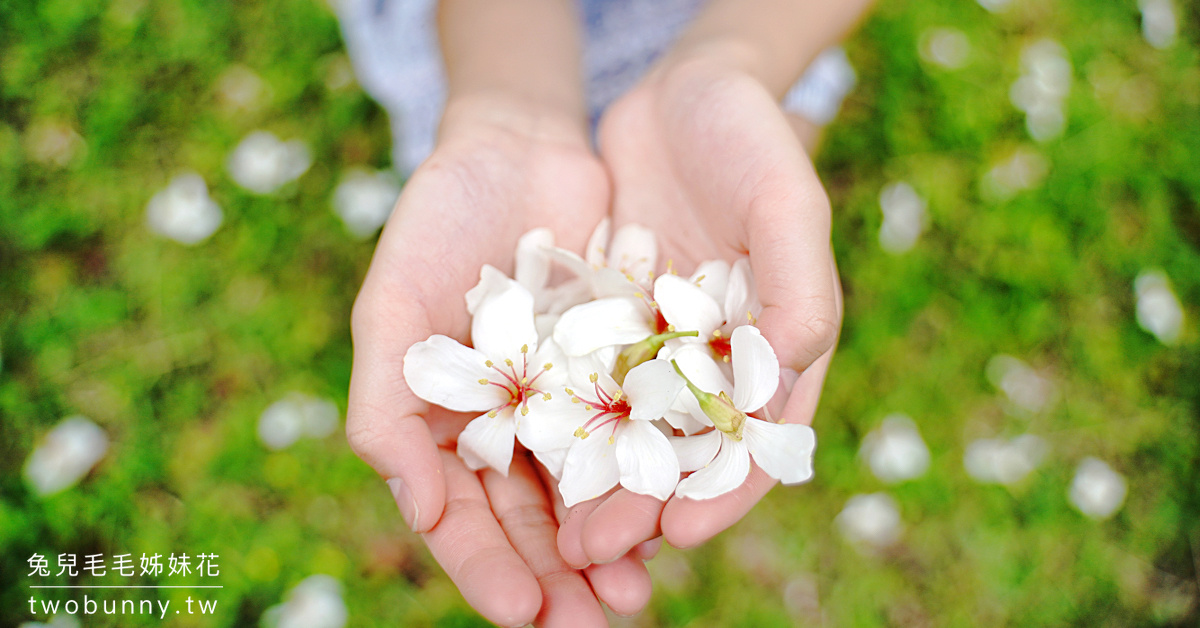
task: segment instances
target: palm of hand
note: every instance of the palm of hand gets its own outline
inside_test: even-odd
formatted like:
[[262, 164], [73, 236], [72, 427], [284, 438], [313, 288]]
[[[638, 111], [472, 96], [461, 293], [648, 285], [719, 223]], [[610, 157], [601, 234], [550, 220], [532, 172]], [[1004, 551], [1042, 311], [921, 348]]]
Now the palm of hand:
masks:
[[548, 142], [506, 132], [489, 132], [446, 140], [409, 181], [380, 240], [352, 318], [355, 347], [347, 430], [354, 450], [388, 480], [409, 525], [418, 530], [467, 601], [490, 620], [506, 625], [522, 625], [536, 618], [544, 625], [606, 625], [598, 598], [619, 612], [634, 613], [648, 600], [649, 580], [641, 561], [632, 557], [582, 573], [569, 572], [554, 548], [557, 525], [554, 501], [528, 457], [516, 456], [507, 478], [491, 470], [473, 474], [449, 450], [471, 416], [432, 407], [412, 394], [403, 377], [403, 358], [409, 346], [436, 333], [467, 341], [469, 321], [462, 295], [478, 281], [480, 267], [486, 262], [510, 273], [516, 240], [531, 227], [550, 227], [560, 245], [581, 251], [589, 232], [608, 210], [608, 182], [602, 167], [587, 148]]
[[[682, 274], [705, 260], [750, 255], [764, 309], [758, 324], [777, 351], [785, 369], [793, 373], [776, 402], [790, 422], [810, 423], [840, 321], [840, 295], [829, 241], [829, 204], [805, 153], [774, 98], [751, 78], [693, 64], [671, 75], [647, 81], [612, 106], [601, 123], [599, 144], [614, 185], [613, 215], [616, 223], [637, 222], [652, 228], [660, 237], [661, 259], [672, 260]], [[559, 548], [572, 565], [606, 561], [661, 533], [673, 546], [695, 546], [736, 522], [775, 482], [756, 467], [744, 486], [731, 493], [703, 502], [674, 498], [665, 503], [623, 490], [575, 507], [559, 535]]]

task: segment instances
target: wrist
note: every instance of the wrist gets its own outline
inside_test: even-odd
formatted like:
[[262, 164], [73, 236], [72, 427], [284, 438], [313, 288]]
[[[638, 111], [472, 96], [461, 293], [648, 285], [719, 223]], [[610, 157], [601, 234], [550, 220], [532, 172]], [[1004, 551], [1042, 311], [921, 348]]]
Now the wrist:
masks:
[[470, 138], [517, 139], [524, 141], [590, 150], [589, 128], [586, 118], [575, 108], [505, 90], [481, 90], [472, 92], [453, 94], [448, 98], [439, 128], [438, 144], [466, 137]]

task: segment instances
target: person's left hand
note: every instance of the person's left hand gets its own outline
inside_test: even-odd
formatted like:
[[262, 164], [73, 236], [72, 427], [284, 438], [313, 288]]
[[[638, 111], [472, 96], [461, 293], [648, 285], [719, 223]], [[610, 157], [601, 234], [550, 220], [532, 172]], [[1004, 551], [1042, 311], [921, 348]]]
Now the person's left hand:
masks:
[[[599, 145], [614, 185], [613, 216], [617, 225], [635, 221], [657, 232], [662, 249], [659, 260], [670, 260], [685, 275], [706, 259], [749, 257], [763, 309], [757, 325], [776, 351], [782, 367], [781, 388], [769, 408], [788, 422], [810, 424], [839, 331], [842, 312], [840, 287], [831, 247], [829, 201], [788, 118], [768, 91], [753, 78], [712, 58], [693, 58], [653, 72], [641, 84], [609, 108], [599, 126]], [[684, 548], [698, 545], [737, 522], [776, 482], [755, 465], [748, 478], [737, 490], [703, 502], [673, 496], [667, 503], [623, 489], [573, 507], [559, 531], [558, 544], [563, 557], [574, 566], [609, 563], [660, 534], [673, 546]]]

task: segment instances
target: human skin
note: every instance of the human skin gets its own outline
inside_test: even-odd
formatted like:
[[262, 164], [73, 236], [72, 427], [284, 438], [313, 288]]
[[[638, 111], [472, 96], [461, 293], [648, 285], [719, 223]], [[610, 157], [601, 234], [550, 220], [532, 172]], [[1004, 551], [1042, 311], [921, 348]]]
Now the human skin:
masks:
[[[642, 82], [606, 110], [599, 127], [599, 149], [613, 181], [613, 215], [616, 223], [639, 222], [660, 234], [660, 259], [673, 261], [674, 268], [686, 276], [703, 260], [749, 255], [763, 309], [757, 324], [776, 351], [782, 366], [781, 391], [769, 405], [775, 418], [811, 425], [842, 318], [841, 294], [830, 242], [830, 206], [804, 146], [816, 143], [813, 127], [784, 113], [777, 101], [821, 50], [840, 38], [867, 8], [868, 2], [810, 3], [791, 0], [714, 0]], [[711, 500], [673, 498], [665, 502], [623, 489], [573, 507], [558, 534], [559, 550], [574, 567], [612, 562], [647, 540], [662, 535], [670, 545], [683, 548], [697, 546], [741, 519], [776, 482], [755, 466], [741, 488]]]
[[[560, 245], [580, 252], [593, 228], [610, 211], [618, 224], [636, 220], [665, 235], [661, 251], [683, 268], [703, 260], [749, 253], [765, 308], [758, 323], [792, 375], [778, 401], [783, 416], [798, 423], [811, 420], [842, 315], [829, 239], [829, 205], [793, 128], [806, 129], [780, 112], [777, 99], [819, 50], [848, 27], [852, 19], [790, 0], [715, 0], [647, 79], [612, 107], [600, 126], [603, 163], [590, 147], [582, 87], [577, 19], [569, 0], [442, 0], [438, 21], [450, 88], [436, 149], [409, 180], [381, 237], [351, 317], [355, 349], [347, 423], [351, 447], [386, 480], [402, 514], [476, 611], [500, 625], [606, 625], [600, 601], [621, 615], [639, 611], [650, 598], [650, 581], [642, 561], [657, 551], [659, 534], [680, 548], [699, 544], [740, 518], [774, 483], [757, 468], [738, 491], [714, 500], [660, 502], [620, 490], [567, 511], [528, 455], [519, 452], [507, 477], [492, 471], [470, 472], [452, 452], [455, 439], [470, 417], [431, 406], [413, 395], [402, 377], [403, 357], [410, 346], [437, 332], [466, 342], [470, 323], [463, 298], [486, 262], [510, 273], [516, 240], [529, 228], [549, 227]], [[806, 15], [806, 35], [823, 20], [828, 29], [798, 45], [784, 24]]]
[[440, 6], [440, 31], [447, 68], [449, 94], [435, 151], [410, 178], [383, 233], [354, 308], [351, 323], [355, 349], [346, 429], [351, 447], [385, 479], [406, 522], [424, 541], [468, 602], [487, 619], [501, 625], [606, 626], [601, 601], [622, 615], [639, 611], [650, 597], [650, 580], [639, 553], [580, 571], [567, 566], [555, 548], [558, 520], [553, 497], [526, 452], [517, 454], [507, 477], [493, 471], [471, 472], [453, 452], [456, 437], [471, 416], [432, 407], [412, 394], [402, 375], [403, 357], [411, 345], [437, 333], [466, 342], [470, 323], [462, 295], [477, 282], [480, 266], [489, 263], [510, 273], [517, 238], [532, 227], [550, 227], [561, 246], [581, 251], [590, 232], [608, 211], [610, 198], [607, 174], [590, 146], [580, 78], [577, 20], [568, 1], [512, 0], [503, 4], [473, 0], [448, 0]]

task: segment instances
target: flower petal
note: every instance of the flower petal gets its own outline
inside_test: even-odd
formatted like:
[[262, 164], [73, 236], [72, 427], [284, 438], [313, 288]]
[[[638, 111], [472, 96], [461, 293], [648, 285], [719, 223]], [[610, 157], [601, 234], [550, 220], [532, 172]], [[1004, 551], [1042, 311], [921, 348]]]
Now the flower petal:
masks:
[[736, 326], [745, 324], [749, 321], [747, 313], [757, 316], [761, 311], [761, 305], [758, 300], [757, 293], [748, 258], [741, 258], [732, 265], [727, 283], [724, 304], [724, 311], [729, 326]]
[[652, 496], [664, 502], [671, 496], [679, 480], [679, 463], [675, 453], [666, 436], [648, 421], [627, 421], [619, 430], [616, 436], [616, 455], [620, 472], [620, 482], [623, 487], [635, 493]]
[[565, 395], [560, 394], [545, 402], [541, 397], [528, 400], [529, 413], [523, 416], [514, 412], [516, 423], [516, 436], [523, 446], [536, 453], [545, 451], [568, 448], [572, 443], [574, 430], [586, 422], [591, 414], [584, 411], [580, 405], [571, 403]]
[[539, 452], [534, 452], [535, 457], [556, 480], [561, 478], [564, 464], [566, 456], [569, 450], [568, 448], [559, 449]]
[[575, 441], [569, 449], [563, 467], [559, 490], [568, 508], [580, 502], [598, 497], [616, 485], [621, 477], [615, 453], [615, 445], [609, 444], [607, 435], [602, 432]]
[[600, 267], [606, 265], [606, 257], [605, 253], [608, 246], [611, 232], [611, 220], [606, 217], [599, 222], [589, 238], [584, 253], [584, 258], [591, 267]]
[[683, 437], [669, 437], [669, 441], [676, 453], [681, 471], [689, 472], [704, 468], [712, 462], [720, 450], [722, 442], [721, 432], [714, 430], [706, 433]]
[[498, 386], [478, 384], [480, 380], [496, 374], [485, 366], [487, 357], [477, 350], [467, 347], [448, 337], [441, 335], [433, 335], [427, 340], [413, 344], [405, 354], [403, 371], [406, 382], [414, 394], [424, 400], [454, 411], [467, 412], [489, 410], [508, 402], [510, 394]]
[[753, 412], [766, 404], [774, 394], [779, 384], [779, 364], [775, 353], [768, 342], [757, 328], [750, 325], [745, 325], [734, 329], [731, 340], [732, 363], [734, 375], [734, 391], [732, 395], [734, 406], [744, 412]]
[[457, 452], [470, 469], [475, 470], [488, 466], [506, 476], [512, 458], [514, 446], [515, 425], [511, 405], [499, 411], [495, 417], [490, 417], [486, 414], [480, 416], [468, 423], [458, 438]]
[[[711, 422], [708, 424], [703, 423], [691, 415], [686, 409], [686, 404], [678, 404], [684, 410], [676, 410], [674, 407], [663, 415], [663, 419], [673, 428], [677, 429], [683, 432], [685, 436], [689, 436], [698, 432], [707, 427], [711, 427]], [[686, 396], [691, 397], [690, 393], [685, 393]]]
[[505, 288], [484, 298], [478, 305], [472, 321], [472, 341], [475, 348], [493, 360], [514, 359], [519, 355], [522, 347], [527, 345], [532, 352], [537, 349], [537, 331], [534, 321], [533, 298], [529, 291], [515, 281], [509, 280]]
[[816, 444], [815, 433], [809, 426], [798, 424], [778, 424], [750, 417], [746, 420], [744, 431], [744, 440], [755, 463], [769, 475], [785, 484], [793, 484], [810, 480], [813, 474], [813, 455]]
[[586, 354], [603, 347], [638, 342], [653, 334], [645, 305], [631, 298], [610, 297], [576, 306], [564, 312], [555, 328], [554, 339], [567, 355], [578, 356]]
[[657, 264], [657, 241], [653, 231], [638, 224], [627, 224], [617, 230], [612, 239], [607, 256], [607, 267], [615, 268], [640, 280], [652, 276]]
[[548, 228], [536, 228], [527, 232], [519, 238], [515, 253], [514, 279], [535, 295], [542, 291], [548, 282], [550, 271], [550, 259], [548, 251], [554, 244], [554, 235]]
[[677, 496], [699, 500], [713, 498], [738, 488], [746, 479], [750, 470], [750, 455], [744, 443], [722, 436], [721, 448], [712, 462], [681, 481], [676, 490]]
[[654, 298], [665, 320], [673, 326], [676, 331], [698, 331], [700, 340], [707, 341], [713, 332], [721, 326], [724, 320], [720, 305], [700, 287], [676, 275], [664, 274], [656, 279], [654, 285]]
[[480, 281], [466, 293], [465, 298], [468, 311], [471, 315], [475, 314], [480, 304], [484, 299], [499, 293], [509, 286], [510, 278], [498, 269], [488, 264], [484, 264], [480, 270]]
[[670, 363], [664, 360], [654, 359], [641, 364], [630, 370], [625, 379], [622, 387], [631, 407], [630, 419], [648, 421], [663, 417], [669, 410], [685, 383], [675, 372]]
[[693, 284], [697, 285], [718, 304], [724, 304], [731, 267], [727, 261], [718, 259], [704, 262], [699, 265], [688, 281]]

